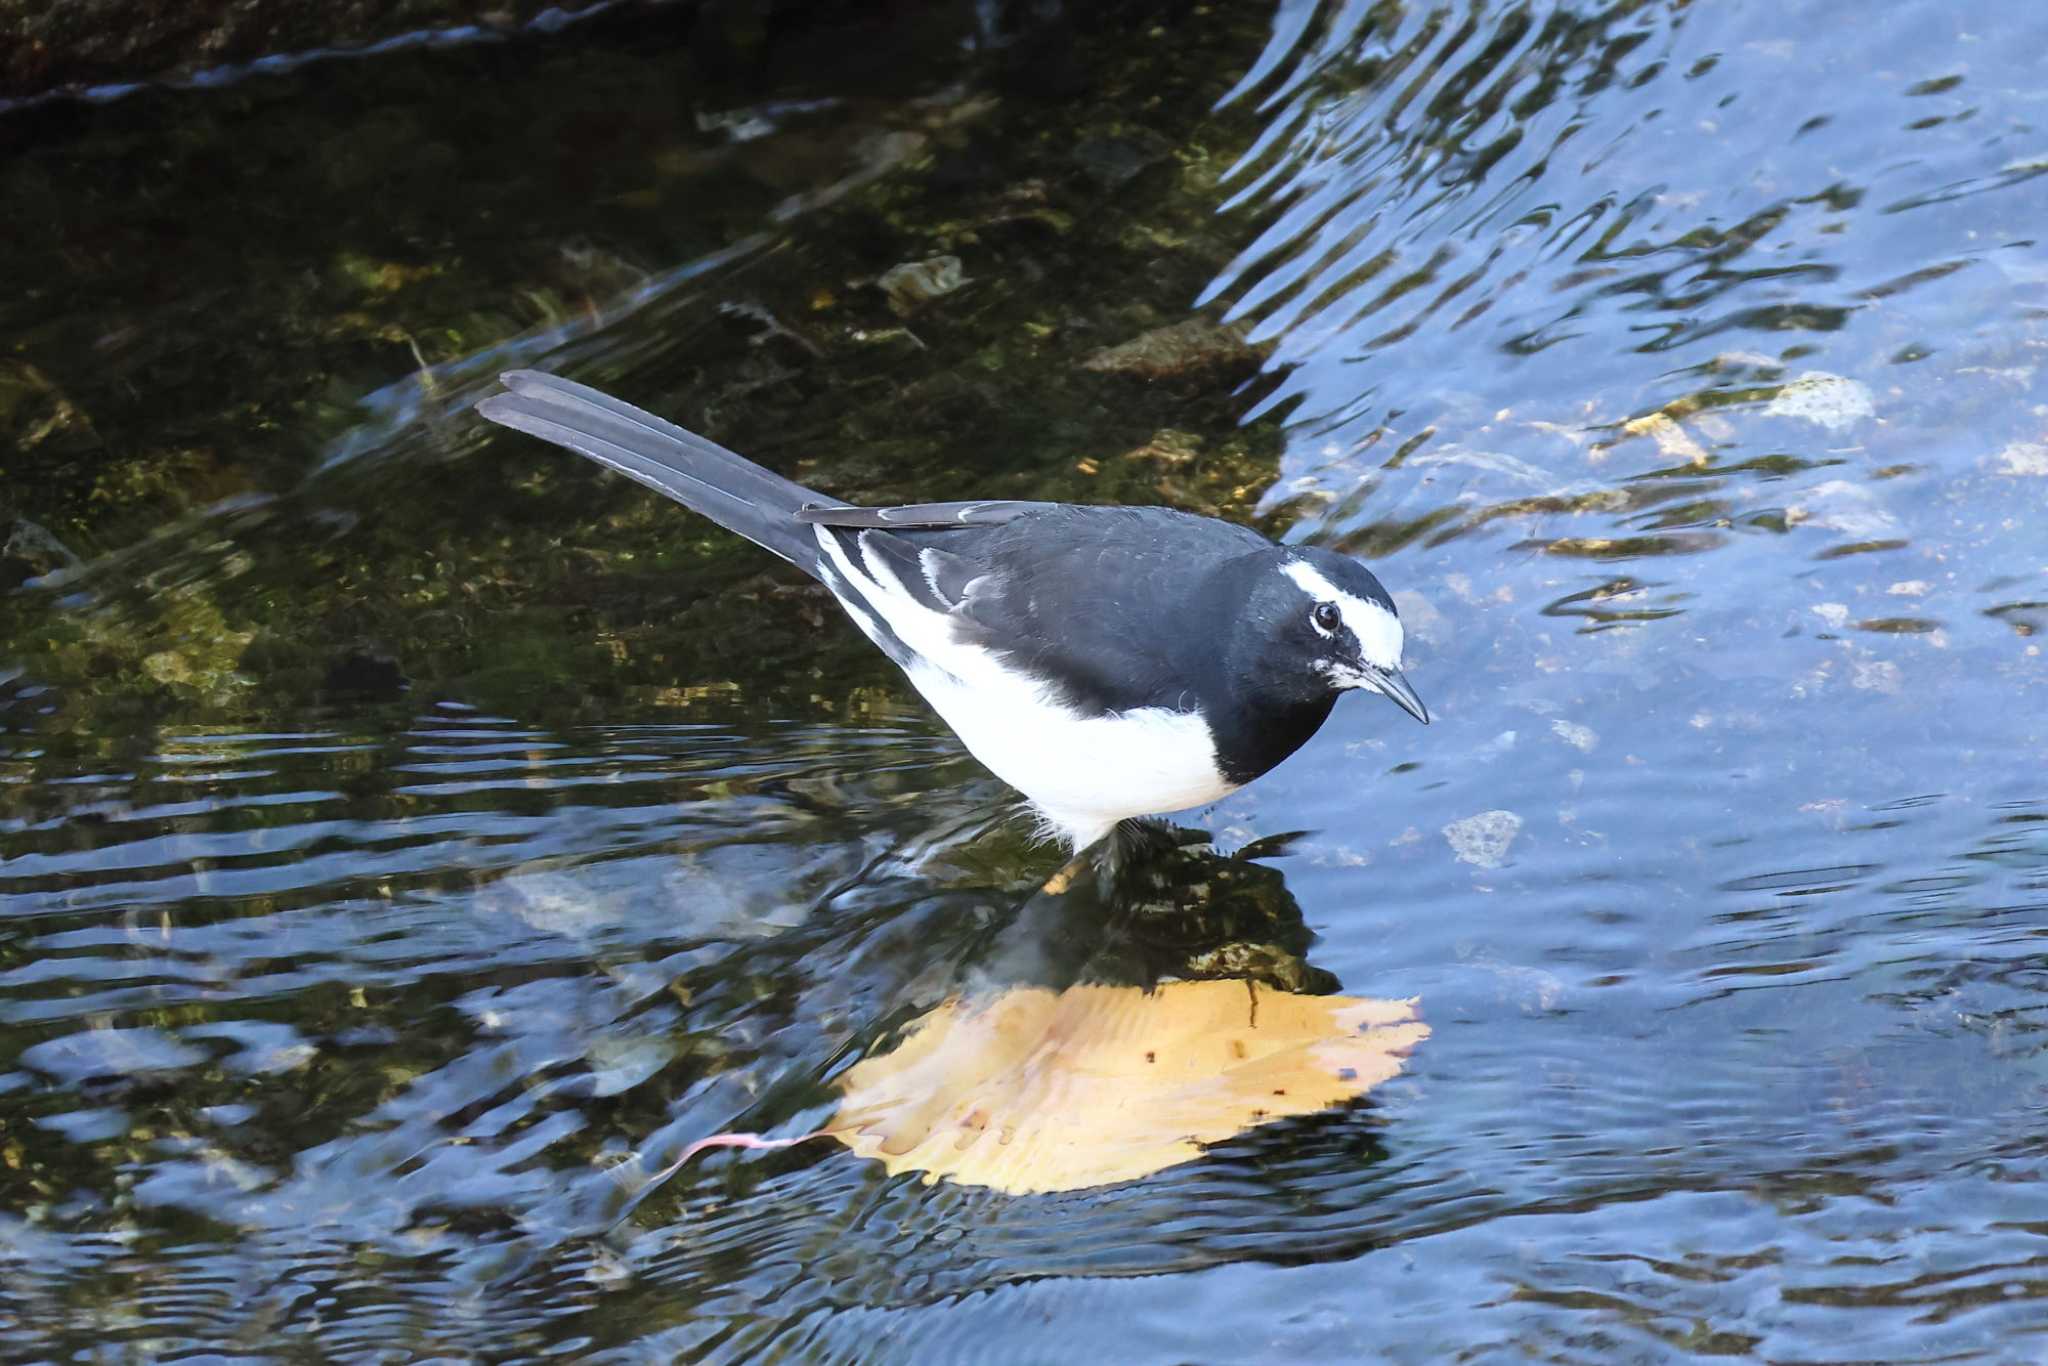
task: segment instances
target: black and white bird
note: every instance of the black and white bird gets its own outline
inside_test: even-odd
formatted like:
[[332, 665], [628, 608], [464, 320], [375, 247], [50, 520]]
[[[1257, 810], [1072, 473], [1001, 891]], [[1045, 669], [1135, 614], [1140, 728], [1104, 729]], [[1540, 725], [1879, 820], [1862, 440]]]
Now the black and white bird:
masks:
[[893, 660], [980, 762], [1026, 795], [1043, 821], [1078, 850], [1095, 842], [1126, 818], [1179, 811], [1216, 801], [1279, 764], [1314, 734], [1345, 690], [1379, 691], [1425, 725], [1429, 713], [1400, 672], [1404, 634], [1391, 596], [1361, 563], [1326, 549], [1279, 546], [1243, 526], [1168, 509], [1009, 501], [950, 502], [891, 507], [854, 507], [791, 482], [700, 436], [592, 388], [525, 369], [502, 376], [506, 389], [479, 404], [483, 417], [573, 450], [661, 492], [821, 579], [856, 625]]

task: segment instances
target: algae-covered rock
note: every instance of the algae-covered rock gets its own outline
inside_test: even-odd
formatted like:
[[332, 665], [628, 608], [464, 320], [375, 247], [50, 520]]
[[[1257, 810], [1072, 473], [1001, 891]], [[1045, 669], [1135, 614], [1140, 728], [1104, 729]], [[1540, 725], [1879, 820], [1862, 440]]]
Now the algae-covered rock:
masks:
[[1179, 378], [1200, 372], [1248, 371], [1257, 367], [1262, 353], [1249, 342], [1243, 328], [1235, 324], [1218, 324], [1199, 317], [1150, 330], [1122, 343], [1096, 351], [1081, 363], [1083, 368], [1092, 372], [1154, 380]]

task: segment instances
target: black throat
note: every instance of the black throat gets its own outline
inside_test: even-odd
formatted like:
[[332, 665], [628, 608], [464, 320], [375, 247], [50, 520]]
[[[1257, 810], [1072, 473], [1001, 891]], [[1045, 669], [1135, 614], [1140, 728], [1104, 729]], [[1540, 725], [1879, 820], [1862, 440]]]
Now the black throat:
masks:
[[1219, 769], [1226, 780], [1237, 785], [1248, 783], [1282, 762], [1305, 743], [1326, 720], [1338, 696], [1333, 692], [1313, 700], [1280, 706], [1229, 706], [1211, 709], [1209, 714]]

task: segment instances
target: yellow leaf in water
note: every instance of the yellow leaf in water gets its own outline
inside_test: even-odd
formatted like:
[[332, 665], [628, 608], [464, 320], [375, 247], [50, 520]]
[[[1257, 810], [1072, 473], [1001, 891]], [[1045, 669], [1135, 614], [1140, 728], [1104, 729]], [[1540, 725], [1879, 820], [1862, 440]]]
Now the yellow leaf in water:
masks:
[[1017, 1194], [1069, 1190], [1134, 1179], [1200, 1156], [1205, 1147], [1268, 1121], [1308, 1114], [1351, 1100], [1400, 1072], [1405, 1055], [1430, 1032], [1416, 1017], [1415, 1002], [1300, 995], [1233, 980], [1170, 983], [1148, 992], [1136, 987], [1017, 988], [985, 1001], [948, 1000], [915, 1023], [895, 1051], [863, 1060], [840, 1079], [844, 1102], [825, 1130], [859, 1155], [879, 1159], [891, 1174], [912, 1170]]

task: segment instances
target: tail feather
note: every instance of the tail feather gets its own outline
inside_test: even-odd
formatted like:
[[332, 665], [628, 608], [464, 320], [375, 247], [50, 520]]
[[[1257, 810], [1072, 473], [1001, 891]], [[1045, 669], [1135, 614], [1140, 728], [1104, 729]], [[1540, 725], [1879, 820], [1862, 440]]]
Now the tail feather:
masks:
[[519, 370], [501, 376], [508, 392], [492, 395], [477, 406], [482, 416], [584, 455], [668, 496], [816, 576], [819, 557], [814, 528], [795, 519], [803, 507], [844, 505], [784, 478], [707, 439], [592, 388], [537, 371]]

